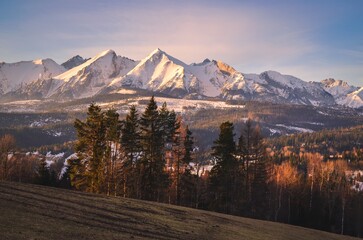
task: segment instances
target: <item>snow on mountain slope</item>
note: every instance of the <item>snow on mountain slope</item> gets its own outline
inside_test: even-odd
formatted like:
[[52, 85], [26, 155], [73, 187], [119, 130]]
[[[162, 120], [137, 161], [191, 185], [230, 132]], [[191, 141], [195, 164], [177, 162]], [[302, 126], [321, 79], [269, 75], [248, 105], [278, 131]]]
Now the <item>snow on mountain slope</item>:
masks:
[[[265, 101], [277, 103], [288, 103], [321, 106], [331, 106], [337, 104], [356, 108], [362, 106], [362, 91], [340, 80], [328, 79], [321, 82], [306, 82], [293, 76], [285, 75], [275, 71], [267, 71], [260, 74], [245, 74], [222, 62], [207, 59], [200, 63], [187, 64], [171, 56], [160, 49], [156, 49], [144, 59], [138, 62], [119, 56], [112, 50], [105, 51], [75, 67], [67, 71], [50, 59], [21, 63], [30, 65], [19, 70], [7, 70], [9, 64], [0, 63], [0, 92], [7, 93], [1, 97], [3, 102], [20, 100], [49, 98], [59, 100], [76, 99], [111, 93], [123, 93], [131, 88], [163, 93], [178, 98], [203, 98], [212, 97], [226, 100]], [[76, 56], [65, 63], [77, 65], [85, 59]], [[36, 69], [44, 65], [44, 71], [31, 76], [32, 65]], [[16, 80], [10, 81], [13, 85], [9, 87], [7, 75]]]
[[293, 76], [287, 75], [283, 75], [280, 73], [273, 71], [267, 71], [260, 74], [261, 78], [263, 78], [267, 83], [266, 88], [273, 92], [278, 96], [280, 95], [289, 103], [299, 104], [314, 105], [332, 105], [335, 103], [333, 97], [324, 90], [320, 84], [313, 82], [306, 82], [300, 79]]
[[307, 82], [292, 76], [283, 74], [273, 71], [267, 71], [258, 75], [256, 74], [244, 74], [244, 81], [240, 80], [227, 85], [224, 88], [224, 92], [223, 96], [227, 99], [256, 100], [254, 101], [269, 101], [279, 103], [287, 103], [311, 105], [330, 105], [334, 104], [334, 100], [331, 95], [326, 92], [320, 85], [312, 82]]
[[363, 106], [363, 87], [362, 87], [357, 90], [349, 94], [343, 99], [339, 101], [339, 104], [354, 108], [362, 108]]
[[48, 98], [73, 99], [89, 97], [95, 95], [100, 90], [111, 82], [112, 79], [118, 76], [123, 76], [135, 66], [137, 62], [124, 57], [117, 56], [115, 52], [111, 50], [108, 50], [101, 53], [82, 64], [52, 78], [45, 80], [34, 82], [27, 87], [26, 92], [37, 92], [41, 93], [42, 97]]
[[85, 59], [78, 55], [75, 56], [63, 63], [61, 65], [67, 69], [68, 70], [73, 68], [82, 64], [91, 58], [87, 59]]
[[326, 79], [321, 81], [323, 88], [333, 96], [337, 104], [342, 105], [349, 106], [354, 108], [358, 108], [362, 105], [361, 100], [358, 93], [358, 95], [354, 92], [360, 89], [357, 87], [348, 85], [348, 83], [341, 80], [337, 80], [330, 78], [331, 79]]
[[202, 63], [188, 65], [181, 61], [171, 56], [159, 49], [157, 49], [143, 60], [132, 70], [125, 76], [113, 80], [109, 87], [115, 89], [125, 87], [139, 88], [166, 93], [174, 96], [181, 97], [194, 94], [198, 96], [215, 97], [219, 96], [222, 92], [223, 86], [227, 83], [243, 79], [243, 76], [231, 67], [219, 61], [214, 61], [206, 60]]
[[51, 59], [38, 59], [40, 60], [28, 61], [24, 61], [13, 63], [0, 63], [0, 94], [4, 94], [17, 89], [24, 85], [29, 83], [32, 81], [40, 79], [40, 80], [47, 79], [60, 74], [66, 71], [64, 67], [59, 65]]
[[359, 87], [351, 86], [346, 82], [341, 80], [336, 80], [331, 78], [320, 81], [322, 84], [324, 89], [336, 98], [340, 98], [343, 96], [345, 96], [359, 89], [357, 88]]
[[189, 91], [188, 87], [186, 83], [190, 82], [185, 73], [186, 64], [168, 55], [159, 49], [155, 49], [151, 54], [141, 61], [128, 73], [124, 76], [116, 77], [109, 85], [109, 89], [115, 89], [124, 87], [139, 88], [162, 92], [175, 95], [183, 95]]
[[199, 86], [200, 90], [200, 94], [210, 97], [216, 97], [222, 94], [222, 90], [225, 85], [229, 83], [243, 81], [243, 75], [228, 65], [220, 61], [204, 61], [203, 64], [195, 64], [188, 66], [188, 69], [200, 82]]

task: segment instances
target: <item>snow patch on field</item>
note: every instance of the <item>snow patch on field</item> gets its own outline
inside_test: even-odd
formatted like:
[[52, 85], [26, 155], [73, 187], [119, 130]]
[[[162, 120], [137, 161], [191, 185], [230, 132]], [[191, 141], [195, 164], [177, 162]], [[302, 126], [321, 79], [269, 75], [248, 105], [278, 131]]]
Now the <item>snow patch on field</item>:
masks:
[[[161, 97], [156, 97], [155, 100], [160, 108], [165, 101], [169, 110], [173, 110], [178, 113], [184, 112], [188, 110], [211, 109], [222, 109], [233, 108], [237, 109], [244, 108], [246, 105], [230, 105], [223, 101], [194, 100], [186, 99], [167, 98]], [[129, 106], [135, 105], [139, 111], [143, 111], [143, 110], [150, 99], [150, 97], [138, 97], [134, 98], [131, 98], [127, 100], [122, 100], [98, 104], [104, 109], [111, 108], [116, 109], [120, 113], [127, 113], [129, 110]], [[86, 109], [89, 105], [82, 105], [76, 106], [78, 110]], [[75, 111], [75, 108], [71, 109]]]
[[[242, 105], [230, 105], [223, 101], [219, 101], [197, 100], [179, 99], [165, 98], [157, 98], [156, 100], [158, 103], [159, 108], [164, 102], [166, 102], [168, 107], [170, 110], [174, 110], [176, 112], [181, 112], [185, 111], [186, 108], [205, 109], [212, 109], [212, 108], [216, 109], [237, 108], [243, 108], [246, 106]], [[149, 98], [144, 98], [144, 100], [149, 100]]]
[[277, 129], [269, 128], [268, 128], [270, 132], [270, 136], [272, 136], [277, 134], [281, 134], [281, 131]]
[[323, 126], [324, 124], [325, 123], [315, 122], [303, 122], [307, 124], [314, 125]]
[[47, 134], [51, 136], [58, 137], [62, 136], [64, 134], [62, 132], [53, 130], [48, 130], [50, 131], [46, 131]]
[[125, 89], [121, 89], [117, 91], [117, 93], [122, 94], [134, 94], [137, 92], [135, 90]]
[[330, 114], [320, 111], [317, 111], [318, 113], [322, 115], [329, 116]]
[[276, 126], [286, 128], [286, 129], [295, 131], [299, 132], [310, 133], [314, 132], [313, 130], [305, 128], [297, 127], [293, 126], [289, 126], [282, 124], [276, 124]]
[[42, 127], [49, 124], [54, 123], [60, 122], [61, 121], [60, 119], [56, 119], [51, 117], [47, 117], [49, 118], [38, 120], [40, 121], [35, 121], [30, 124], [29, 127]]

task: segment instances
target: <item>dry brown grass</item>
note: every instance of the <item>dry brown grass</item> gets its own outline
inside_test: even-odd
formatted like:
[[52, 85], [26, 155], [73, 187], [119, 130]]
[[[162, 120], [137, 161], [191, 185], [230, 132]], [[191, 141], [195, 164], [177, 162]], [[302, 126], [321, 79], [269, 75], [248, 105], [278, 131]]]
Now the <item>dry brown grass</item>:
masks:
[[0, 182], [0, 239], [80, 239], [257, 239], [285, 239], [298, 240], [307, 239], [312, 240], [317, 239], [354, 239], [349, 237], [293, 226], [226, 215], [222, 214], [151, 202], [97, 195], [34, 185], [5, 182]]

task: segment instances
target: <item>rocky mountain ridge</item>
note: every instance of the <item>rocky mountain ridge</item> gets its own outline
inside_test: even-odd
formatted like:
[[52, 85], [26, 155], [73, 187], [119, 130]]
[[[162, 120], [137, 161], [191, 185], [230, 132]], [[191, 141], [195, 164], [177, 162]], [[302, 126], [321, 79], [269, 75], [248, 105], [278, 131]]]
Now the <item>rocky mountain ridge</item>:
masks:
[[[259, 74], [249, 74], [241, 73], [222, 61], [211, 60], [207, 59], [200, 63], [187, 64], [157, 48], [145, 58], [140, 61], [135, 61], [125, 57], [119, 56], [112, 50], [107, 50], [90, 59], [86, 60], [77, 55], [65, 63], [74, 63], [75, 67], [68, 70], [63, 66], [57, 64], [51, 59], [42, 60], [43, 71], [18, 68], [15, 72], [27, 74], [28, 78], [24, 79], [9, 70], [9, 64], [2, 63], [0, 67], [0, 91], [3, 99], [15, 100], [20, 99], [42, 99], [69, 100], [90, 97], [103, 94], [120, 93], [125, 89], [141, 89], [165, 94], [178, 98], [188, 98], [203, 99], [214, 98], [226, 100], [262, 101], [320, 106], [329, 106], [340, 105], [355, 108], [363, 108], [363, 87], [348, 86], [349, 84], [341, 80], [327, 79], [320, 82], [307, 82], [293, 76], [285, 75], [275, 71], [266, 71]], [[36, 61], [31, 62], [36, 65]]]

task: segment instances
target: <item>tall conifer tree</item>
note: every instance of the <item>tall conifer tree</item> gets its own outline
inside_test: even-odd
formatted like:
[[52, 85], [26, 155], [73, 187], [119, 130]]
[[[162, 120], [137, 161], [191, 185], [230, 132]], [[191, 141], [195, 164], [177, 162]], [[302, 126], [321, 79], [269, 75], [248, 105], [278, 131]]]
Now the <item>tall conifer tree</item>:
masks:
[[111, 191], [113, 191], [115, 196], [117, 194], [116, 171], [116, 165], [120, 150], [120, 138], [121, 124], [119, 120], [119, 115], [115, 109], [108, 109], [105, 114], [104, 119], [106, 131], [105, 140], [106, 140], [105, 159], [104, 159], [106, 166], [105, 179], [106, 177], [107, 191], [107, 195], [110, 195]]
[[71, 177], [73, 185], [79, 188], [85, 188], [86, 191], [98, 193], [102, 191], [102, 187], [105, 181], [105, 162], [104, 160], [106, 144], [106, 127], [104, 121], [104, 114], [99, 106], [93, 103], [88, 107], [87, 120], [83, 122], [77, 118], [75, 122], [75, 126], [78, 138], [75, 145], [75, 149], [78, 157], [78, 160], [71, 162]]
[[129, 112], [126, 117], [123, 124], [121, 138], [121, 143], [123, 154], [122, 164], [121, 171], [123, 187], [123, 197], [134, 197], [139, 198], [139, 191], [140, 183], [139, 183], [141, 167], [140, 162], [138, 158], [141, 152], [141, 138], [139, 126], [139, 118], [138, 113], [136, 108], [133, 104], [129, 110]]
[[233, 201], [236, 190], [236, 181], [238, 170], [238, 165], [237, 161], [235, 157], [236, 149], [233, 132], [234, 128], [233, 123], [229, 122], [223, 122], [220, 127], [220, 133], [218, 139], [214, 142], [212, 155], [215, 158], [216, 162], [215, 166], [212, 168], [210, 177], [211, 185], [211, 189], [214, 195], [214, 200], [213, 205], [215, 206], [215, 210], [223, 211], [228, 213], [232, 212]]
[[160, 201], [161, 193], [165, 187], [167, 176], [164, 171], [165, 165], [165, 160], [162, 155], [164, 145], [162, 129], [162, 123], [161, 123], [157, 105], [154, 99], [153, 95], [140, 120], [142, 150], [143, 154], [141, 160], [141, 180], [140, 184], [141, 188], [141, 199], [155, 200]]

